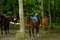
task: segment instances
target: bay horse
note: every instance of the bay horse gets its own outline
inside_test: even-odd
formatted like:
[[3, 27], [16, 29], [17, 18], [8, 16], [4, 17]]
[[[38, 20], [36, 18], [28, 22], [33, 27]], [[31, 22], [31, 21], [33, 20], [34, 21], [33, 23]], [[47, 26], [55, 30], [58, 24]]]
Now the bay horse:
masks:
[[36, 34], [40, 32], [39, 31], [40, 19], [38, 17], [38, 22], [33, 22], [31, 17], [29, 15], [26, 19], [28, 29], [30, 38], [31, 36], [31, 29], [32, 31], [33, 37], [35, 37], [34, 32], [34, 28], [36, 28]]
[[13, 17], [13, 20], [11, 16], [11, 18], [6, 17], [8, 16], [4, 14], [0, 14], [0, 22], [1, 34], [3, 34], [3, 27], [6, 35], [7, 34], [9, 33], [9, 25], [12, 20], [15, 24], [19, 18], [18, 16], [14, 17], [17, 19], [15, 21]]

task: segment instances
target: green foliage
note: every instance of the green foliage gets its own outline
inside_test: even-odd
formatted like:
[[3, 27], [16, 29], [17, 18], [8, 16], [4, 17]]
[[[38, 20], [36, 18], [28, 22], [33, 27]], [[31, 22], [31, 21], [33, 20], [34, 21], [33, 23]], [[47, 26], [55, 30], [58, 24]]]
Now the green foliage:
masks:
[[[8, 16], [11, 16], [14, 15], [14, 8], [13, 5], [15, 5], [16, 14], [19, 15], [19, 4], [18, 4], [18, 0], [0, 0], [0, 5], [2, 5], [0, 6], [1, 9], [1, 6], [3, 7], [3, 10], [5, 14], [7, 14]], [[27, 5], [26, 2], [28, 2], [28, 11], [29, 11], [29, 14], [30, 16], [34, 16], [35, 14], [39, 15], [37, 10], [38, 10], [38, 6], [37, 6], [39, 4], [39, 7], [40, 9], [39, 10], [40, 10], [40, 12], [41, 12], [41, 8], [42, 8], [41, 3], [42, 0], [37, 0], [38, 1], [38, 3], [36, 2], [36, 0], [23, 0], [23, 7], [24, 7], [24, 15], [26, 15], [26, 11], [27, 11], [26, 8], [27, 8]], [[60, 19], [60, 0], [55, 0], [56, 11], [55, 11], [55, 18], [53, 18], [54, 15], [54, 0], [51, 0], [51, 2], [50, 2], [50, 7], [51, 7], [50, 13], [51, 13], [52, 17], [53, 18], [54, 22], [57, 20], [58, 21], [57, 19], [58, 19], [59, 16], [59, 19]], [[49, 17], [49, 13], [48, 13], [48, 0], [44, 0], [44, 14]], [[40, 13], [40, 17], [41, 17], [41, 13]], [[56, 20], [55, 20], [56, 19]]]

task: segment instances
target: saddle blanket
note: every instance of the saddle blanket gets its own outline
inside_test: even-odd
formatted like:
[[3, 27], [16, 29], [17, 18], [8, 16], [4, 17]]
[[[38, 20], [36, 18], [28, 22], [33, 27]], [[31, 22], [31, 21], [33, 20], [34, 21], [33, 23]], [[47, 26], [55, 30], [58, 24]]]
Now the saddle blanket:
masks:
[[33, 22], [38, 22], [38, 18], [34, 16], [35, 17], [31, 17]]

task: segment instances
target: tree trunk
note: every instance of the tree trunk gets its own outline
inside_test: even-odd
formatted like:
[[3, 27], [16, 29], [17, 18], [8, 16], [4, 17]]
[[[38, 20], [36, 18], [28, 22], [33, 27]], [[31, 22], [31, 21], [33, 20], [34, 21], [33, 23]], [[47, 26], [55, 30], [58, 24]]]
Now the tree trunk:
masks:
[[1, 0], [0, 6], [1, 4], [0, 9], [0, 13], [3, 13], [3, 1], [5, 0]]
[[50, 21], [49, 19], [50, 23], [51, 30], [53, 28], [52, 24], [52, 20], [50, 10], [50, 0], [48, 0], [48, 5], [49, 17]]
[[23, 0], [19, 0], [19, 10], [20, 22], [20, 33], [21, 37], [20, 35], [21, 39], [21, 40], [25, 40], [25, 31], [24, 20], [23, 8]]
[[42, 15], [42, 19], [44, 16], [44, 0], [40, 1], [43, 3], [41, 3], [42, 7], [41, 13]]
[[25, 15], [29, 16], [29, 15], [28, 12], [29, 14], [28, 10], [29, 12], [28, 7], [28, 0], [26, 0], [26, 4], [27, 14]]
[[15, 5], [15, 0], [14, 0], [13, 5], [14, 16], [16, 16], [16, 12]]
[[59, 8], [58, 6], [57, 17], [57, 24], [59, 24], [59, 17], [60, 15], [58, 14], [59, 12]]
[[55, 16], [56, 10], [56, 1], [54, 0], [54, 11], [53, 20], [55, 20]]
[[3, 13], [3, 5], [1, 5], [1, 13]]
[[41, 3], [37, 2], [40, 0], [36, 0], [37, 8], [38, 15], [37, 15], [40, 19], [40, 11], [39, 4]]

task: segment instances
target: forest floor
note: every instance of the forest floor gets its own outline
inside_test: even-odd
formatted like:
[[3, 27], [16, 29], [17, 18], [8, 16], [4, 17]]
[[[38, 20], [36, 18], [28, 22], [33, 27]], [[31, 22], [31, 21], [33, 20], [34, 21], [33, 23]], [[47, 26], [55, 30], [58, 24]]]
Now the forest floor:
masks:
[[[47, 34], [44, 34], [43, 29], [40, 29], [40, 34], [39, 32], [40, 36], [36, 36], [34, 39], [33, 37], [31, 38], [28, 37], [28, 40], [60, 40], [60, 25], [55, 27], [54, 28], [53, 30], [49, 30], [45, 33]], [[15, 25], [15, 26], [11, 24], [10, 27], [10, 33], [7, 35], [3, 34], [5, 35], [1, 35], [0, 33], [0, 40], [16, 40], [16, 34], [20, 27], [19, 25]], [[26, 36], [28, 33], [27, 31]], [[28, 34], [28, 36], [29, 36], [29, 35]]]
[[[54, 31], [50, 32], [48, 32], [45, 34], [41, 33], [44, 31], [40, 31], [40, 36], [36, 36], [35, 38], [29, 38], [29, 40], [60, 40], [60, 31], [58, 34], [55, 30], [55, 33]], [[15, 36], [17, 31], [15, 30], [13, 31], [9, 31], [11, 32], [7, 35], [0, 35], [0, 40], [15, 40]]]
[[28, 39], [35, 40], [60, 40], [60, 34], [59, 30], [55, 29], [57, 30], [49, 30], [48, 32], [44, 33], [44, 32], [40, 30], [40, 32], [39, 36], [37, 36], [34, 38], [30, 38]]
[[7, 35], [3, 34], [2, 36], [0, 33], [0, 40], [15, 40], [16, 31], [9, 31], [11, 32]]

